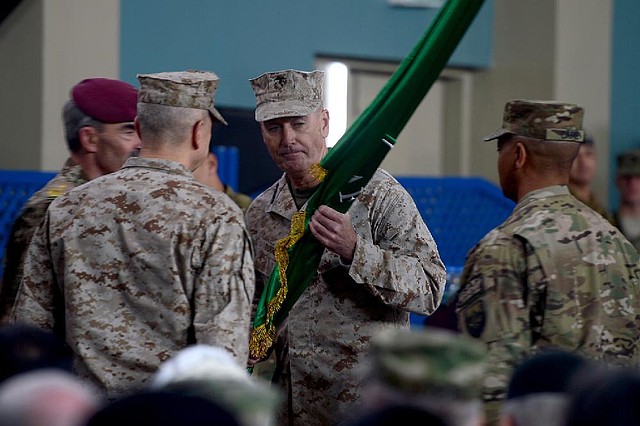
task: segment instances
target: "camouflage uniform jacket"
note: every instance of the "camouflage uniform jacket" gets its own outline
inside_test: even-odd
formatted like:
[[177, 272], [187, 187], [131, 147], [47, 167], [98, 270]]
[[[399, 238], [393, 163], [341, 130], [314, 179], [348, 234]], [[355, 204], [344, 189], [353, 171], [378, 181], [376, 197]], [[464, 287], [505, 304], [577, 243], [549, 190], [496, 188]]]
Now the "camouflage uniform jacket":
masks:
[[81, 167], [69, 157], [59, 173], [42, 188], [33, 194], [24, 205], [14, 223], [10, 234], [5, 252], [5, 270], [0, 288], [0, 321], [5, 324], [8, 320], [22, 276], [22, 270], [28, 246], [32, 237], [45, 215], [46, 210], [54, 199], [69, 190], [82, 184], [87, 181]]
[[588, 199], [583, 199], [577, 196], [577, 195], [570, 191], [576, 198], [601, 215], [611, 223], [615, 226], [615, 220], [612, 214], [596, 196], [594, 193], [590, 193]]
[[[361, 388], [360, 368], [366, 360], [370, 338], [384, 329], [409, 327], [409, 311], [428, 315], [438, 307], [444, 290], [446, 274], [435, 243], [412, 198], [401, 185], [386, 172], [378, 170], [348, 212], [358, 237], [352, 265], [344, 265], [336, 254], [325, 250], [320, 262], [316, 276], [291, 310], [287, 321], [280, 331], [276, 349], [277, 364], [274, 381], [279, 382], [288, 398], [281, 424], [320, 425], [332, 424], [338, 419], [345, 419], [359, 401]], [[276, 241], [288, 235], [292, 216], [297, 210], [284, 176], [253, 201], [245, 216], [255, 249], [256, 289], [257, 299], [275, 264], [274, 249]]]
[[189, 171], [180, 164], [165, 160], [130, 157], [120, 171], [97, 178], [61, 196], [52, 203], [28, 250], [24, 276], [13, 311], [12, 319], [63, 332], [76, 357], [77, 374], [89, 379], [113, 396], [136, 389], [144, 385], [162, 362], [190, 343], [212, 344], [229, 349], [243, 368], [248, 360], [248, 338], [255, 281], [250, 242], [240, 209], [223, 194], [195, 181]]
[[512, 367], [539, 348], [556, 347], [592, 358], [620, 364], [637, 364], [640, 360], [640, 290], [639, 283], [640, 269], [638, 252], [608, 221], [571, 195], [565, 186], [554, 186], [528, 193], [517, 205], [511, 215], [504, 223], [487, 234], [468, 254], [458, 298], [457, 308], [460, 328], [464, 333], [483, 340], [488, 346], [490, 355], [484, 389], [485, 402], [503, 400]]

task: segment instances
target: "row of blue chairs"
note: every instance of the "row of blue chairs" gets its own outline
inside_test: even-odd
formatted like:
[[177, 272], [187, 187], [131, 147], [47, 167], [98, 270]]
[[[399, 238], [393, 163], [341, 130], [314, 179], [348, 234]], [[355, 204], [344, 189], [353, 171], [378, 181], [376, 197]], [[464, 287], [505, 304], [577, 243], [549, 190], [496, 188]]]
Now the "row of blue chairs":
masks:
[[[468, 177], [405, 177], [397, 178], [412, 196], [423, 218], [429, 227], [450, 277], [445, 294], [445, 302], [447, 296], [454, 293], [460, 273], [467, 253], [487, 232], [505, 220], [514, 207], [514, 203], [504, 197], [496, 185], [482, 178]], [[51, 172], [31, 171], [0, 171], [0, 256], [4, 256], [4, 250], [13, 222], [19, 211], [29, 197], [56, 174]], [[222, 179], [237, 189], [238, 175], [238, 157], [237, 148], [225, 146], [216, 151], [220, 160], [220, 174]], [[422, 318], [414, 316], [411, 323], [423, 323]], [[0, 262], [0, 274], [2, 274], [3, 262]]]

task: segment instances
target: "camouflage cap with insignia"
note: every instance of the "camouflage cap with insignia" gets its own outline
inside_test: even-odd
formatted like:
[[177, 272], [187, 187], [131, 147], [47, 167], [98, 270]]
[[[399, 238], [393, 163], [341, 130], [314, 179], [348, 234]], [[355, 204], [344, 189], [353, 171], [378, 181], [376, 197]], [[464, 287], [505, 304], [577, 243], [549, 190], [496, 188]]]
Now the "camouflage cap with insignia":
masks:
[[432, 396], [467, 400], [481, 398], [483, 380], [485, 376], [487, 357], [486, 346], [481, 342], [445, 329], [425, 326], [424, 330], [388, 330], [373, 338], [370, 347], [372, 362], [370, 373], [372, 378], [381, 382], [386, 386], [413, 395], [421, 394]]
[[268, 72], [250, 80], [256, 99], [255, 121], [261, 122], [277, 118], [307, 115], [317, 110], [322, 105], [323, 99], [324, 72], [318, 70], [307, 72], [289, 69], [275, 72]]
[[627, 176], [640, 175], [640, 149], [636, 149], [622, 153], [617, 156], [617, 174], [621, 176]]
[[486, 142], [508, 134], [529, 137], [551, 141], [583, 142], [584, 138], [583, 124], [584, 108], [574, 104], [551, 101], [511, 100], [505, 106], [502, 127], [484, 138]]
[[201, 109], [209, 111], [213, 118], [225, 124], [226, 121], [214, 106], [214, 98], [219, 82], [219, 77], [214, 73], [206, 71], [189, 70], [180, 72], [166, 72], [151, 74], [138, 74], [137, 77], [141, 85], [138, 96], [138, 102], [185, 108]]

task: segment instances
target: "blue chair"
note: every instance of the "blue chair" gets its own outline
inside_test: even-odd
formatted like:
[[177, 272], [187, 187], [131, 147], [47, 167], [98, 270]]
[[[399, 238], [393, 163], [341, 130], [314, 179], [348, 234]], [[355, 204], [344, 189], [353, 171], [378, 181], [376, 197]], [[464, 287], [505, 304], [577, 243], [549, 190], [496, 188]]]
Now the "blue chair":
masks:
[[[12, 171], [0, 170], [0, 260], [4, 257], [5, 248], [14, 222], [20, 210], [31, 195], [42, 187], [57, 174], [53, 172], [27, 171]], [[4, 262], [0, 261], [0, 277], [4, 268]]]
[[[473, 177], [397, 177], [398, 181], [403, 185], [412, 196], [438, 247], [439, 252], [448, 272], [448, 280], [443, 302], [445, 306], [455, 294], [460, 274], [469, 250], [492, 229], [502, 223], [512, 211], [515, 203], [504, 197], [499, 187], [485, 179]], [[421, 325], [426, 321], [424, 317], [412, 314], [412, 325]]]

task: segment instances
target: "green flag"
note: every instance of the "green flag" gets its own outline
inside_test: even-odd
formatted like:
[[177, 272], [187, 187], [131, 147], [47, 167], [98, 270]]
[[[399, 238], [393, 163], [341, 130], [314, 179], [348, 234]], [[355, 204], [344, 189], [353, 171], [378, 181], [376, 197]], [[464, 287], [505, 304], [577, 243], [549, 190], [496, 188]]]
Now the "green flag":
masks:
[[346, 212], [362, 189], [369, 181], [395, 142], [395, 139], [402, 130], [445, 66], [454, 50], [481, 7], [483, 0], [448, 0], [420, 40], [395, 71], [370, 105], [360, 115], [348, 129], [335, 146], [323, 159], [315, 171], [322, 178], [322, 182], [307, 203], [306, 208], [294, 215], [289, 236], [277, 242], [275, 255], [277, 263], [273, 270], [261, 296], [253, 323], [253, 329], [250, 342], [250, 350], [252, 358], [263, 358], [273, 343], [277, 327], [286, 317], [289, 311], [314, 277], [324, 249], [311, 233], [308, 226], [312, 215], [320, 205], [326, 205], [342, 213]]

